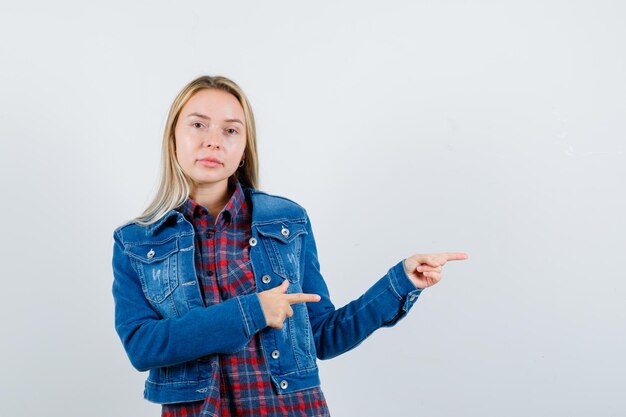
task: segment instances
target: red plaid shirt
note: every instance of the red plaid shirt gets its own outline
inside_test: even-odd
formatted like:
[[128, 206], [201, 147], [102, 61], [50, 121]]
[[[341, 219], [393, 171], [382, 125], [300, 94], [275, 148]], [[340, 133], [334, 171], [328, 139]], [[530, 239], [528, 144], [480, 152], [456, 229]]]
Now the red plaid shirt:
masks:
[[[278, 396], [271, 383], [270, 374], [261, 348], [260, 333], [256, 333], [244, 348], [232, 354], [213, 354], [201, 359], [212, 363], [214, 383], [203, 401], [178, 404], [166, 404], [162, 406], [162, 417], [229, 416], [330, 416], [326, 402], [320, 387], [313, 388]], [[205, 305], [209, 306], [230, 298], [256, 291], [256, 285], [250, 262], [248, 241], [250, 237], [251, 213], [250, 206], [239, 183], [231, 178], [228, 189], [234, 193], [215, 220], [205, 207], [188, 198], [178, 209], [193, 225], [195, 232], [195, 265]], [[220, 337], [220, 335], [202, 335], [197, 337]]]

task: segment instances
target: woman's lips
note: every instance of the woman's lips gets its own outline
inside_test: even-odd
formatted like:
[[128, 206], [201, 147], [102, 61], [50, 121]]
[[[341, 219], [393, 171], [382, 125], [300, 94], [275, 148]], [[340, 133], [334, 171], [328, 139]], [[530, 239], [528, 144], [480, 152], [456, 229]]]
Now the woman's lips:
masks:
[[210, 167], [217, 167], [222, 165], [221, 161], [215, 158], [204, 158], [198, 160], [203, 166]]

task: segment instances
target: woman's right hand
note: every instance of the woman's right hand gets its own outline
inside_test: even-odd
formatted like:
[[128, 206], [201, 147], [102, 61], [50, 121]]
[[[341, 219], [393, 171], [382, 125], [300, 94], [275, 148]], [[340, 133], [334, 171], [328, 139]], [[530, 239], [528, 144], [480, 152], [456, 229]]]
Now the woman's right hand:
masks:
[[285, 319], [293, 315], [293, 311], [291, 304], [303, 302], [319, 302], [321, 298], [318, 294], [295, 293], [291, 294], [285, 294], [289, 285], [289, 281], [285, 280], [282, 284], [274, 288], [264, 291], [258, 293], [262, 309], [264, 313], [267, 324], [270, 327], [279, 329], [283, 328]]

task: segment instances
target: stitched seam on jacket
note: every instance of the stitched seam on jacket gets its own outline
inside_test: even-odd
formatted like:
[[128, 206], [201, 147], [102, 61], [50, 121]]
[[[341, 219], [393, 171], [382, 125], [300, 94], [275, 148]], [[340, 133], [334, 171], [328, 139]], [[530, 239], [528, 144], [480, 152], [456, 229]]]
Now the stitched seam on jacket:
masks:
[[236, 297], [236, 299], [238, 303], [244, 322], [247, 332], [247, 336], [250, 336], [251, 332], [250, 328], [247, 321], [246, 316], [240, 297]]
[[401, 302], [403, 299], [403, 298], [395, 288], [393, 284], [393, 282], [391, 278], [392, 271], [390, 271], [390, 272], [388, 275], [388, 279], [391, 287], [393, 291], [396, 295]]

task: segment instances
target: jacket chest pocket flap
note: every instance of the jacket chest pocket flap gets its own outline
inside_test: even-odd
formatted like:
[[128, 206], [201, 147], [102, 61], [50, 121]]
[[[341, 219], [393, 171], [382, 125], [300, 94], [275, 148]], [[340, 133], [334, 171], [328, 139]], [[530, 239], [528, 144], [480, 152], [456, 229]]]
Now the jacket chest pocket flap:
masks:
[[263, 243], [268, 255], [273, 271], [278, 275], [293, 282], [298, 282], [300, 274], [300, 261], [304, 238], [307, 233], [305, 225], [301, 223], [280, 222], [257, 226], [258, 233], [262, 238]]
[[125, 248], [125, 252], [130, 258], [138, 274], [145, 295], [148, 300], [154, 303], [160, 303], [167, 298], [178, 285], [177, 271], [178, 239], [175, 237], [163, 242], [158, 242], [130, 244]]

